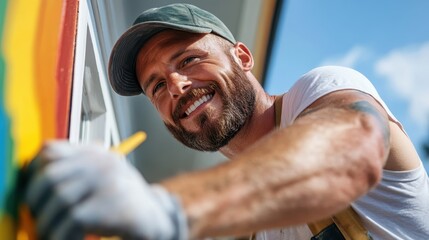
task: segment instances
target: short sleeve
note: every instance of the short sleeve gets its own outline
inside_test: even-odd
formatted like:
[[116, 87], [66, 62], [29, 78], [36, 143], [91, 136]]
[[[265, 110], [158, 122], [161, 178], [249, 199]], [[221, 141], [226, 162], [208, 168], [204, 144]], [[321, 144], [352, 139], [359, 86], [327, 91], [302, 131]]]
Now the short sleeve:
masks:
[[340, 90], [352, 89], [367, 93], [377, 100], [386, 111], [391, 119], [395, 122], [402, 128], [402, 126], [394, 116], [379, 95], [372, 83], [363, 75], [359, 72], [350, 68], [335, 66], [326, 66], [316, 68], [301, 76], [288, 92], [283, 96], [281, 127], [285, 127], [291, 125], [298, 115], [316, 100], [329, 93]]

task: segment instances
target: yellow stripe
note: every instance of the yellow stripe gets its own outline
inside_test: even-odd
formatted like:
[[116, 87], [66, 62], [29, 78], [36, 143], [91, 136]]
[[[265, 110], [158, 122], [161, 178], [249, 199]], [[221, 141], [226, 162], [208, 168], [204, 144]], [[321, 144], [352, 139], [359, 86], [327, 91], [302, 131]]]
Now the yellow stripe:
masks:
[[9, 6], [6, 18], [5, 35], [3, 49], [5, 58], [7, 63], [6, 76], [5, 97], [5, 104], [11, 120], [11, 132], [15, 148], [14, 156], [20, 166], [29, 161], [37, 152], [41, 144], [40, 114], [37, 99], [35, 95], [35, 65], [34, 61], [35, 57], [35, 39], [38, 21], [40, 1], [36, 0], [14, 0], [9, 2]]
[[[36, 35], [39, 21], [39, 17], [40, 1], [36, 0], [29, 1], [23, 0], [14, 0], [9, 2], [8, 11], [6, 14], [6, 23], [4, 31], [4, 42], [2, 47], [7, 65], [5, 79], [5, 106], [11, 121], [11, 133], [14, 144], [13, 158], [16, 164], [21, 167], [27, 162], [31, 160], [37, 152], [40, 147], [42, 139], [41, 137], [40, 106], [36, 93], [35, 62]], [[13, 224], [9, 227], [18, 240], [25, 240], [33, 238], [34, 234], [21, 230], [15, 232]], [[43, 64], [41, 61], [37, 64]]]

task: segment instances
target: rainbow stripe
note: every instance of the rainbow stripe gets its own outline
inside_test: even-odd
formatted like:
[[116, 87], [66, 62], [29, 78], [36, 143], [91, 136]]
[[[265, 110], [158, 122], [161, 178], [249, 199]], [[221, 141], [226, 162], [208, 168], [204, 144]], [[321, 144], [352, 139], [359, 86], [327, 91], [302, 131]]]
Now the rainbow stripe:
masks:
[[68, 113], [70, 97], [76, 29], [77, 10], [78, 0], [53, 1], [49, 0], [0, 0], [0, 151], [0, 239], [34, 239], [34, 235], [28, 227], [28, 215], [18, 215], [18, 203], [17, 195], [21, 189], [17, 189], [16, 182], [18, 170], [31, 160], [39, 149], [43, 141], [55, 138], [65, 138], [68, 130]]

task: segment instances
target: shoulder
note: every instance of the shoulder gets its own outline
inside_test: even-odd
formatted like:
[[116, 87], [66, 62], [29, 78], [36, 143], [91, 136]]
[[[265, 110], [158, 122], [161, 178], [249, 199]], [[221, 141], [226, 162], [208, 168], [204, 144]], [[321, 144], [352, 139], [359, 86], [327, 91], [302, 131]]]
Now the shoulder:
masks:
[[308, 88], [311, 87], [315, 88], [319, 90], [326, 88], [345, 88], [349, 87], [354, 89], [367, 88], [373, 89], [373, 87], [369, 80], [361, 73], [353, 69], [345, 67], [337, 66], [324, 66], [315, 68], [303, 75], [298, 79], [295, 85], [296, 87], [305, 86]]
[[321, 67], [315, 68], [301, 76], [288, 92], [291, 102], [299, 105], [303, 104], [306, 106], [301, 106], [300, 111], [316, 100], [330, 93], [341, 90], [357, 90], [373, 96], [378, 100], [380, 97], [372, 83], [362, 74], [354, 69], [338, 66], [325, 66]]
[[380, 97], [372, 83], [362, 74], [354, 69], [338, 66], [324, 66], [312, 69], [300, 77], [290, 89], [285, 96], [283, 100], [284, 109], [287, 116], [283, 116], [285, 126], [291, 124], [298, 115], [311, 104], [320, 98], [330, 93], [341, 90], [357, 90], [368, 94], [381, 101]]

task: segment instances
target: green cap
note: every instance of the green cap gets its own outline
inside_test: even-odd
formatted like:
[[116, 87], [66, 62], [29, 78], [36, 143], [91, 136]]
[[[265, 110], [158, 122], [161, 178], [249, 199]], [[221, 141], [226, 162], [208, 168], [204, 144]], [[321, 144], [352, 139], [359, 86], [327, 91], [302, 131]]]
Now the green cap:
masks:
[[222, 21], [212, 14], [195, 6], [188, 4], [173, 4], [161, 7], [149, 9], [140, 14], [131, 27], [119, 38], [114, 46], [110, 56], [108, 68], [109, 79], [113, 89], [119, 94], [125, 96], [139, 95], [143, 92], [138, 82], [135, 68], [136, 62], [136, 58], [142, 46], [153, 36], [163, 30], [167, 29], [171, 29], [195, 33], [213, 33], [235, 44], [236, 42], [232, 34]]

